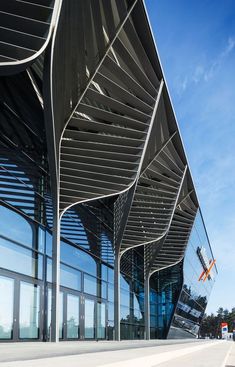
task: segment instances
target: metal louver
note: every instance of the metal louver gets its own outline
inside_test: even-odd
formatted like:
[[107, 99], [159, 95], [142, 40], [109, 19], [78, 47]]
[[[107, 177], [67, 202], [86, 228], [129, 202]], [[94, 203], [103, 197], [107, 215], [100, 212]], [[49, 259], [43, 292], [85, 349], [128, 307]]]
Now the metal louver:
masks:
[[171, 223], [169, 230], [165, 238], [159, 246], [151, 253], [152, 257], [148, 259], [148, 271], [151, 275], [154, 272], [170, 266], [172, 266], [179, 262], [183, 259], [188, 242], [191, 231], [197, 211], [197, 207], [192, 197], [195, 193], [194, 194], [194, 189], [190, 190], [188, 183], [189, 177], [187, 173], [184, 181], [178, 200], [177, 204]]
[[[159, 89], [160, 83], [143, 46], [139, 41], [131, 19], [126, 19], [125, 23], [113, 40], [112, 46], [108, 46], [106, 53], [93, 78], [87, 85], [80, 101], [66, 126], [61, 140], [60, 163], [60, 210], [64, 210], [73, 204], [105, 196], [113, 195], [127, 190], [135, 181], [147, 136], [155, 102]], [[86, 74], [90, 75], [89, 65], [86, 65]], [[118, 1], [119, 13], [122, 7]], [[103, 28], [103, 38], [105, 33]]]
[[45, 49], [50, 39], [53, 26], [56, 20], [60, 0], [26, 0], [22, 1], [14, 0], [8, 0], [0, 2], [0, 75], [6, 75], [20, 72], [32, 63]]

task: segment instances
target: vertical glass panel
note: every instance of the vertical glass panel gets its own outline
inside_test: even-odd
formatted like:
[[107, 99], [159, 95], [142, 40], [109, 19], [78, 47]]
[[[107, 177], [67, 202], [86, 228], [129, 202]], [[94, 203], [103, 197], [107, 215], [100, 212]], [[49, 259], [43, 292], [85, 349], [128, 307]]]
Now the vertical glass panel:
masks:
[[48, 231], [46, 231], [46, 253], [48, 256], [52, 256], [52, 234]]
[[97, 292], [97, 279], [89, 275], [85, 274], [84, 275], [84, 292], [89, 294], [94, 295], [96, 296]]
[[0, 250], [1, 254], [0, 259], [0, 267], [14, 271], [20, 273], [33, 277], [40, 278], [42, 277], [42, 255], [38, 255], [33, 251], [20, 246], [13, 243], [2, 238], [0, 238]]
[[85, 299], [85, 338], [94, 339], [95, 335], [95, 303], [93, 300]]
[[110, 302], [114, 302], [114, 286], [112, 284], [108, 284], [108, 299]]
[[47, 259], [47, 267], [46, 272], [47, 282], [52, 282], [52, 259], [48, 258]]
[[52, 294], [51, 289], [48, 289], [48, 293], [47, 306], [47, 337], [50, 341], [51, 337], [51, 302]]
[[97, 274], [97, 269], [96, 262], [93, 257], [88, 254], [87, 253], [68, 244], [64, 242], [61, 242], [61, 261], [72, 266], [88, 273], [96, 276]]
[[122, 289], [120, 289], [120, 304], [127, 307], [130, 307], [130, 292], [126, 291]]
[[81, 291], [81, 272], [77, 270], [67, 266], [63, 264], [61, 264], [60, 267], [61, 271], [60, 273], [61, 285], [62, 285], [69, 288]]
[[6, 277], [0, 276], [0, 339], [12, 339], [13, 321], [13, 314], [14, 292], [14, 280]]
[[[60, 264], [60, 277], [61, 285], [69, 288], [81, 291], [81, 272], [77, 270], [63, 264]], [[52, 260], [49, 258], [47, 258], [47, 280], [48, 282], [52, 282]]]
[[60, 292], [60, 302], [59, 317], [59, 338], [62, 339], [63, 337], [63, 294], [64, 293]]
[[36, 285], [28, 283], [22, 282], [20, 284], [20, 304], [19, 327], [19, 337], [22, 338], [37, 339], [39, 336], [40, 311], [40, 287]]
[[[48, 306], [47, 319], [48, 335], [48, 339], [50, 339], [51, 333], [51, 316], [52, 298], [52, 290], [50, 289], [48, 289]], [[60, 303], [59, 314], [59, 338], [62, 339], [63, 335], [63, 294], [64, 293], [60, 292], [60, 298], [59, 305]]]
[[105, 320], [105, 303], [97, 303], [97, 338], [100, 339], [104, 339], [105, 337], [105, 327], [106, 329]]
[[45, 251], [45, 230], [40, 227], [38, 229], [38, 251], [44, 253]]
[[[31, 227], [29, 223], [24, 217], [13, 211], [1, 205], [0, 206], [0, 215], [1, 219], [0, 226], [0, 234], [1, 234], [17, 242], [19, 242], [27, 246], [28, 246], [32, 247], [33, 241], [32, 227]], [[9, 223], [14, 223], [14, 226], [9, 225]]]
[[102, 280], [103, 280], [107, 281], [108, 279], [108, 269], [106, 265], [102, 264], [101, 265], [101, 276]]
[[113, 321], [114, 321], [114, 303], [109, 302], [108, 305], [108, 320]]
[[107, 283], [102, 281], [101, 286], [101, 297], [105, 299], [107, 298]]
[[67, 338], [72, 339], [78, 339], [79, 337], [79, 297], [77, 296], [72, 295], [68, 294], [67, 299]]

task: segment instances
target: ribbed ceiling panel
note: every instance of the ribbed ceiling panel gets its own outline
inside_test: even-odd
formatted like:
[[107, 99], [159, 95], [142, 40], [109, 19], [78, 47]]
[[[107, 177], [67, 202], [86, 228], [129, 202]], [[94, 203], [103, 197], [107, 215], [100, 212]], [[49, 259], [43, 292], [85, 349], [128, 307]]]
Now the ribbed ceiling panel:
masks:
[[3, 75], [17, 73], [23, 70], [39, 56], [44, 50], [49, 41], [53, 24], [55, 21], [57, 8], [60, 0], [26, 1], [12, 0], [0, 1], [0, 74]]
[[197, 208], [191, 196], [194, 192], [194, 190], [190, 190], [187, 180], [188, 178], [188, 174], [185, 178], [178, 201], [177, 206], [175, 210], [169, 230], [163, 242], [155, 249], [155, 255], [153, 250], [150, 257], [148, 256], [149, 265], [148, 263], [149, 270], [148, 268], [149, 274], [154, 272], [173, 265], [177, 263], [183, 259], [190, 235], [191, 231], [197, 212]]
[[[146, 141], [153, 110], [158, 93], [160, 84], [142, 44], [139, 40], [132, 22], [128, 19], [107, 53], [91, 82], [87, 84], [86, 90], [64, 131], [61, 144], [60, 165], [60, 209], [64, 210], [73, 204], [101, 197], [120, 193], [129, 188], [135, 181]], [[91, 74], [87, 65], [86, 74]]]

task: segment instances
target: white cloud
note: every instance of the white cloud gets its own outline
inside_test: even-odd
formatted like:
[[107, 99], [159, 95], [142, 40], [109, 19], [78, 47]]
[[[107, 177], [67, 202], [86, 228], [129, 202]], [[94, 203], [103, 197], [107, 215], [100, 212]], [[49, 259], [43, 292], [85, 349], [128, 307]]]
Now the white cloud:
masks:
[[195, 84], [197, 84], [201, 79], [204, 74], [204, 70], [203, 66], [200, 65], [196, 66], [196, 67], [192, 76], [192, 79]]
[[207, 81], [213, 77], [214, 77], [215, 74], [217, 70], [217, 73], [224, 59], [231, 53], [235, 46], [235, 40], [233, 37], [229, 37], [225, 48], [217, 57], [212, 63], [208, 70], [204, 73], [204, 80]]
[[186, 90], [189, 87], [193, 84], [197, 84], [202, 81], [208, 82], [211, 79], [218, 73], [220, 68], [226, 57], [234, 50], [235, 46], [235, 38], [230, 36], [227, 41], [225, 48], [216, 56], [214, 60], [212, 60], [205, 65], [201, 64], [196, 65], [193, 71], [181, 77], [177, 77], [175, 83], [175, 87], [177, 91], [178, 96], [182, 97], [182, 95]]

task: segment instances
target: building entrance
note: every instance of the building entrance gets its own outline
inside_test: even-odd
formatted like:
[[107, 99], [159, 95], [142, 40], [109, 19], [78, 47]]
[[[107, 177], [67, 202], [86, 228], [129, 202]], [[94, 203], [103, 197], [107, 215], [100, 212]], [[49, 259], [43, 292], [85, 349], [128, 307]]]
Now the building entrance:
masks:
[[[60, 340], [87, 340], [106, 339], [106, 303], [98, 300], [94, 297], [87, 296], [81, 293], [61, 288], [60, 299]], [[48, 289], [48, 339], [50, 339], [51, 309], [51, 289]]]
[[41, 310], [42, 288], [40, 282], [31, 282], [23, 278], [11, 276], [8, 276], [3, 270], [0, 273], [0, 341], [9, 341], [32, 340], [42, 339], [42, 314]]

